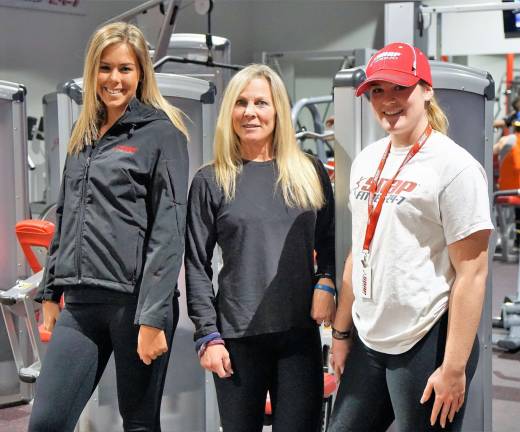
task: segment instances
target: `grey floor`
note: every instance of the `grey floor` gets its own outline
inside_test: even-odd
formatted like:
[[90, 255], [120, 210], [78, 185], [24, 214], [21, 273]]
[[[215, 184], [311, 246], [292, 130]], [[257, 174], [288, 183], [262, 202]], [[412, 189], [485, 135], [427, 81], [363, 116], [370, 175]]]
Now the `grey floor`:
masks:
[[[497, 350], [493, 350], [493, 402], [492, 406], [493, 412], [493, 432], [520, 432], [520, 352], [512, 354]], [[497, 261], [493, 263], [493, 316], [499, 315], [500, 307], [504, 296], [513, 294], [516, 289], [518, 264], [504, 264]], [[26, 432], [28, 420], [30, 413], [30, 405], [24, 405], [0, 409], [0, 432]], [[270, 427], [265, 427], [264, 432], [272, 431]]]

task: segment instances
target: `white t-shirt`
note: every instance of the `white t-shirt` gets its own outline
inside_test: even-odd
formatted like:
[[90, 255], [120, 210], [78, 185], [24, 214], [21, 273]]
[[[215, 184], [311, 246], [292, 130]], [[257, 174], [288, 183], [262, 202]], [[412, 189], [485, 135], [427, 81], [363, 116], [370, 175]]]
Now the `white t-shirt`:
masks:
[[[370, 249], [370, 265], [372, 276], [372, 299], [361, 297], [361, 255], [367, 222], [369, 186], [389, 141], [388, 136], [366, 147], [356, 158], [351, 169], [349, 201], [353, 216], [352, 243], [353, 270], [352, 277], [355, 300], [353, 306], [353, 320], [361, 340], [371, 349], [390, 354], [399, 354], [407, 351], [423, 337], [447, 309], [449, 292], [456, 276], [449, 258], [447, 246], [480, 230], [493, 229], [490, 214], [487, 179], [483, 168], [469, 153], [443, 134], [434, 131], [423, 147], [403, 168], [390, 189], [384, 203]], [[378, 190], [394, 176], [411, 147], [405, 148], [392, 148], [381, 176]]]

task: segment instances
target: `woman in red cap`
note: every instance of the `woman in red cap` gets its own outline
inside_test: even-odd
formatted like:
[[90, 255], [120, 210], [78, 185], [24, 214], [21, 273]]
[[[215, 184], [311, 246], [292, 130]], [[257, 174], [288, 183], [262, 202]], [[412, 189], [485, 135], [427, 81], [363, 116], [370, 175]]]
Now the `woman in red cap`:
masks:
[[349, 199], [352, 211], [352, 250], [346, 261], [340, 298], [333, 331], [332, 362], [336, 374], [341, 379], [329, 431], [385, 431], [395, 419], [399, 431], [461, 430], [465, 394], [476, 367], [479, 349], [476, 335], [484, 299], [487, 264], [488, 239], [493, 226], [491, 222], [486, 175], [480, 164], [466, 151], [446, 136], [447, 119], [435, 100], [429, 62], [420, 50], [404, 43], [393, 43], [378, 51], [366, 66], [366, 79], [357, 89], [357, 97], [368, 93], [374, 114], [388, 136], [368, 146], [355, 158], [351, 170]]

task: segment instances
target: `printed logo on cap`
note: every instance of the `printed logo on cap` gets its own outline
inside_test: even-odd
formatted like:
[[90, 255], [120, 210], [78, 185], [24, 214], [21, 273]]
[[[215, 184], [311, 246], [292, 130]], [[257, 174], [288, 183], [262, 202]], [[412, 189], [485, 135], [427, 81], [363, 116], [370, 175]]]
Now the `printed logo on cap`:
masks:
[[373, 60], [372, 63], [373, 64], [379, 61], [386, 60], [396, 60], [400, 57], [402, 53], [400, 52], [394, 52], [390, 51], [388, 52], [382, 52], [376, 55]]

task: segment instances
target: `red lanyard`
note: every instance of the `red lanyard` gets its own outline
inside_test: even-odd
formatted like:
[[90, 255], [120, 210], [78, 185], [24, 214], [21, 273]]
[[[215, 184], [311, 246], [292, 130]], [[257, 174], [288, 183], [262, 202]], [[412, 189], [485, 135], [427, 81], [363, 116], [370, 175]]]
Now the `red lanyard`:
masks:
[[380, 177], [387, 160], [391, 147], [391, 141], [388, 145], [379, 164], [378, 168], [373, 178], [373, 182], [370, 186], [368, 201], [368, 218], [363, 249], [364, 259], [367, 260], [370, 247], [375, 231], [382, 208], [388, 192], [394, 181], [405, 165], [417, 154], [431, 134], [432, 132], [432, 128], [429, 124], [424, 132], [410, 150], [397, 171], [391, 180], [386, 182], [382, 189], [377, 203], [375, 209], [373, 203], [374, 197]]

